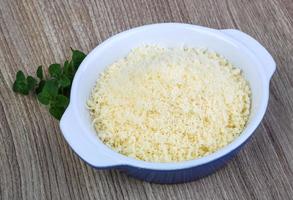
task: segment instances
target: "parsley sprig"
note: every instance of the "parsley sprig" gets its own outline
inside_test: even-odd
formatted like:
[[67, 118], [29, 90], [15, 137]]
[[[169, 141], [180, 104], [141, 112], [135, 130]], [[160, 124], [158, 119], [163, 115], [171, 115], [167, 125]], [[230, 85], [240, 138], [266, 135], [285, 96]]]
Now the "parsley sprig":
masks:
[[36, 73], [36, 78], [30, 75], [26, 77], [22, 71], [18, 71], [16, 75], [16, 79], [13, 85], [13, 91], [24, 95], [28, 95], [31, 91], [35, 95], [40, 103], [47, 106], [51, 115], [57, 119], [60, 120], [63, 114], [69, 103], [71, 85], [75, 74], [79, 66], [83, 60], [87, 56], [82, 51], [76, 50], [71, 49], [72, 53], [72, 56], [71, 60], [66, 60], [63, 65], [55, 63], [50, 65], [48, 69], [49, 74], [48, 77], [44, 76], [43, 67], [41, 66], [38, 67]]

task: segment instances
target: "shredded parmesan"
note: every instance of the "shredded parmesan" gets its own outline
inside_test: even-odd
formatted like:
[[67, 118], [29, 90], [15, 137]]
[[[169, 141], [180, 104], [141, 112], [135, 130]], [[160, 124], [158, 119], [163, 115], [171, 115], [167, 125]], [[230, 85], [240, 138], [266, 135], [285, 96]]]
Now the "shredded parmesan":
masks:
[[205, 50], [192, 48], [164, 48], [153, 45], [133, 49], [127, 56], [108, 66], [100, 76], [87, 103], [98, 137], [107, 145], [116, 151], [127, 156], [142, 160], [153, 162], [175, 162], [194, 159], [205, 156], [214, 152], [233, 141], [243, 130], [248, 119], [250, 108], [250, 89], [240, 70], [236, 68], [227, 60], [216, 53]]

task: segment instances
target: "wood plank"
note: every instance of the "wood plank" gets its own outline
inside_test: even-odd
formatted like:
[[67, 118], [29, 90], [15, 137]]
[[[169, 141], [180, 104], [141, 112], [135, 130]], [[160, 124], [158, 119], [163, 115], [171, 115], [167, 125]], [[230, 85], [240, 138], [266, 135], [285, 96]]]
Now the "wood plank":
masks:
[[[25, 0], [14, 1], [0, 0], [0, 60], [2, 64], [0, 71], [0, 199], [142, 199], [290, 199], [293, 194], [293, 47], [293, 0], [242, 0], [238, 1], [194, 0], [99, 0], [69, 0], [65, 1]], [[16, 72], [20, 69], [32, 74], [40, 64], [47, 65], [54, 62], [62, 62], [70, 53], [70, 46], [88, 52], [101, 42], [112, 35], [130, 28], [146, 24], [171, 21], [196, 24], [216, 28], [237, 28], [253, 36], [267, 48], [276, 60], [278, 68], [271, 82], [269, 107], [263, 121], [256, 131], [255, 135], [235, 159], [216, 173], [195, 182], [173, 185], [162, 185], [152, 184], [133, 179], [115, 170], [94, 170], [76, 156], [61, 136], [58, 122], [49, 115], [46, 109], [37, 103], [32, 96], [24, 98], [12, 92], [11, 87]]]

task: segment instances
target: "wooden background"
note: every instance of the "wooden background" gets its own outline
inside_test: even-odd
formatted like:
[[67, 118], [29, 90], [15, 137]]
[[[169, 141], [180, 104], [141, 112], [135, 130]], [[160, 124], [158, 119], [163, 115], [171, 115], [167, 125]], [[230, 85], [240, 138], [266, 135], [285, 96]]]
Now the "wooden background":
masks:
[[[293, 195], [293, 5], [293, 0], [232, 0], [228, 1], [204, 0], [160, 0], [58, 0], [0, 0], [0, 134], [0, 199], [54, 199], [170, 199], [275, 199], [290, 200]], [[11, 86], [19, 68], [32, 75], [40, 64], [47, 65], [54, 62], [61, 62], [70, 55], [70, 46], [88, 52], [98, 44], [112, 35], [133, 27], [151, 23], [172, 21], [196, 24], [216, 28], [236, 28], [248, 33], [257, 39], [270, 51], [277, 63], [277, 70], [271, 82], [269, 107], [263, 121], [256, 131], [255, 135], [236, 158], [231, 161], [228, 165], [212, 175], [194, 182], [175, 185], [159, 185], [138, 181], [114, 170], [95, 171], [78, 158], [69, 147], [61, 135], [58, 122], [50, 116], [45, 108], [37, 103], [33, 96], [25, 97], [12, 93]]]

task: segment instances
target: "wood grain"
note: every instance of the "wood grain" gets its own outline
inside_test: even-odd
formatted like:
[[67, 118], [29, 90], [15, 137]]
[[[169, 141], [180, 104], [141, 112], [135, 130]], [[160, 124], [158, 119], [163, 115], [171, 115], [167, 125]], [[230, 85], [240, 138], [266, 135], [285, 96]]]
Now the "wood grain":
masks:
[[[0, 0], [0, 157], [0, 199], [55, 199], [202, 199], [292, 199], [293, 193], [293, 57], [293, 0], [229, 0], [225, 1], [207, 0], [92, 0]], [[252, 139], [235, 159], [215, 174], [194, 182], [175, 185], [159, 185], [138, 181], [115, 170], [95, 170], [88, 166], [75, 155], [61, 136], [58, 122], [49, 115], [45, 108], [38, 104], [32, 96], [25, 98], [12, 92], [11, 87], [17, 70], [21, 69], [30, 74], [34, 73], [38, 65], [64, 61], [69, 55], [70, 46], [88, 52], [102, 41], [114, 34], [130, 28], [145, 24], [170, 21], [196, 24], [216, 28], [237, 28], [251, 35], [261, 42], [270, 52], [277, 62], [277, 70], [271, 82], [269, 107], [263, 121]]]

